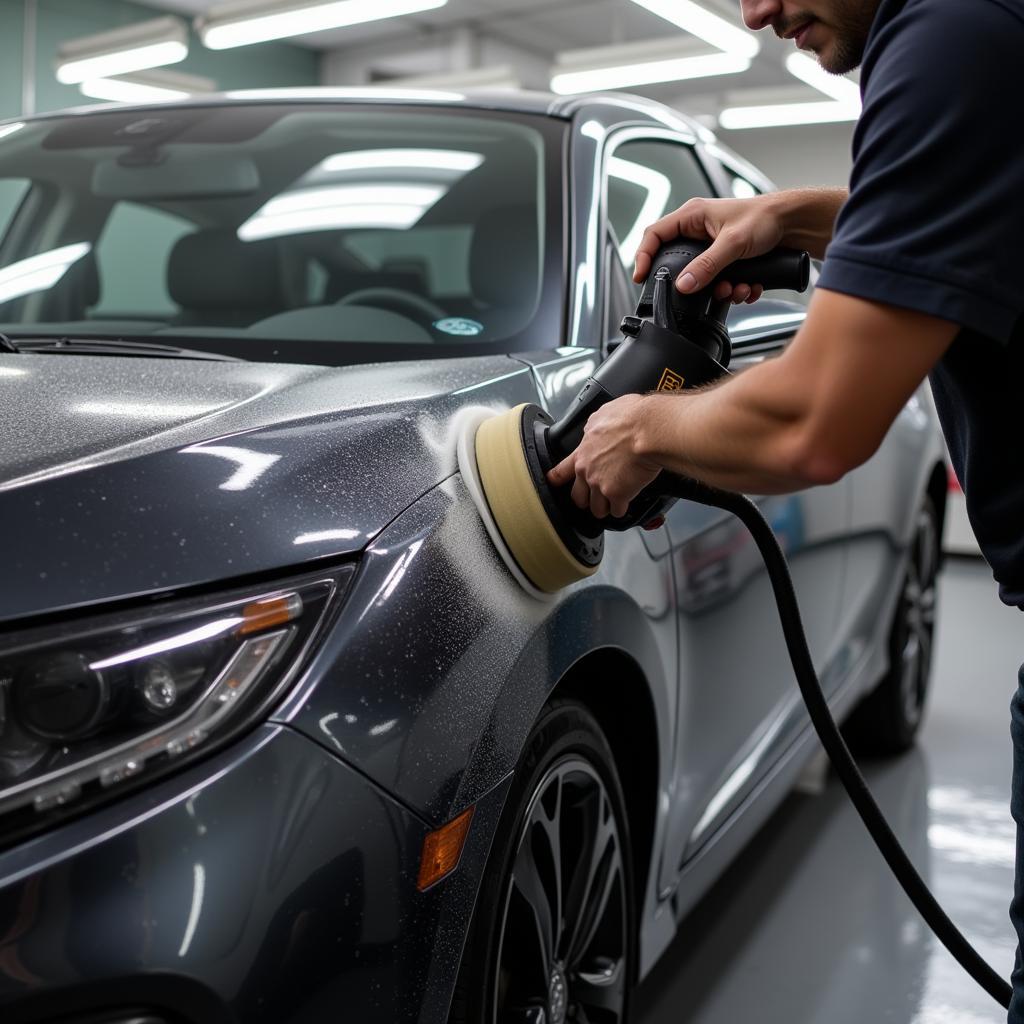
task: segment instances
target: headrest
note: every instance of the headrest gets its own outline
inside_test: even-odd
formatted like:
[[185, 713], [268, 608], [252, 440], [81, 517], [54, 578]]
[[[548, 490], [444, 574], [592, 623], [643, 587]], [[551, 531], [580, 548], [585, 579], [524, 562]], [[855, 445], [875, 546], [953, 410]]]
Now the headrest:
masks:
[[539, 259], [536, 208], [525, 204], [496, 207], [483, 214], [477, 221], [470, 250], [470, 279], [474, 297], [486, 305], [493, 307], [521, 306], [535, 302], [539, 289]]
[[263, 310], [284, 307], [283, 283], [276, 242], [269, 240], [246, 242], [240, 240], [232, 229], [203, 229], [181, 238], [171, 251], [167, 268], [168, 291], [173, 300], [183, 309], [196, 310], [252, 309]]

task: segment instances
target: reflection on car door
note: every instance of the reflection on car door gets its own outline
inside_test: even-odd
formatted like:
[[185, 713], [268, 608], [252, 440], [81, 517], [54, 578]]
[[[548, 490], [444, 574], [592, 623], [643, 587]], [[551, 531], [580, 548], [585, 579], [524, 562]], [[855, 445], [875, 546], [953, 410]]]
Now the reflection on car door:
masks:
[[[667, 523], [674, 549], [679, 623], [680, 683], [675, 814], [663, 881], [669, 885], [672, 873], [722, 825], [790, 746], [807, 721], [785, 647], [770, 585], [760, 556], [748, 531], [731, 516], [682, 502], [672, 510]], [[827, 688], [833, 686], [841, 643], [836, 633], [845, 563], [849, 512], [849, 483], [845, 481], [788, 495], [761, 497], [757, 501], [787, 555], [800, 603], [812, 656]], [[743, 333], [741, 321], [734, 323], [733, 373], [780, 352], [803, 317], [803, 307], [763, 300], [747, 319], [792, 326]]]

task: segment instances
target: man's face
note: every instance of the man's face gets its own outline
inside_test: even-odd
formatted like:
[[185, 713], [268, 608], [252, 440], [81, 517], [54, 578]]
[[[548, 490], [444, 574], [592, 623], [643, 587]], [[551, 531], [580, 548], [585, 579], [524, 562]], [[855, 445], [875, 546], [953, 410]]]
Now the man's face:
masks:
[[740, 0], [745, 24], [753, 30], [771, 27], [779, 37], [793, 39], [798, 48], [813, 51], [822, 67], [833, 74], [844, 74], [858, 67], [861, 62], [871, 25], [881, 0]]

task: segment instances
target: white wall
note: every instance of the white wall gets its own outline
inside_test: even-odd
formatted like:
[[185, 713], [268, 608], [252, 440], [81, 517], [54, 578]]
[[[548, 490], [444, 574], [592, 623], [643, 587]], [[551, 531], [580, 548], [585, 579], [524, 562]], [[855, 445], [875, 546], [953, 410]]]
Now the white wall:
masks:
[[718, 134], [724, 143], [755, 165], [781, 188], [809, 185], [848, 185], [851, 166], [851, 145], [854, 123], [783, 127], [740, 131], [722, 131]]

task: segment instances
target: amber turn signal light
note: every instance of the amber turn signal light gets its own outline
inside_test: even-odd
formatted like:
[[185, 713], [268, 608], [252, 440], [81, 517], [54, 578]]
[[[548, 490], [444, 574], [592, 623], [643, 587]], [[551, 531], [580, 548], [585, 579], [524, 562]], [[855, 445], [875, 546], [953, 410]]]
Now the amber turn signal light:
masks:
[[469, 829], [474, 810], [472, 805], [457, 817], [440, 828], [427, 834], [424, 839], [417, 886], [420, 891], [424, 891], [454, 870], [458, 865]]
[[279, 597], [265, 599], [247, 604], [242, 611], [242, 620], [236, 630], [237, 635], [249, 635], [277, 625], [285, 624], [298, 618], [302, 612], [302, 601], [300, 595], [292, 593]]

